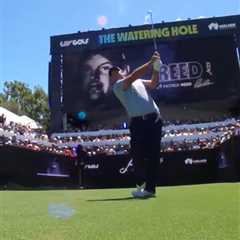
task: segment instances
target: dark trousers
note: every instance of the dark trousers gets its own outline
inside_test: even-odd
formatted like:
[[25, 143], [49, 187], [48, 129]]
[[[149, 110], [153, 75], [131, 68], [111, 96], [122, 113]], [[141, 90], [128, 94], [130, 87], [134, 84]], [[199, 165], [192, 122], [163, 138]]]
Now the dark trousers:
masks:
[[157, 173], [159, 168], [160, 160], [160, 149], [161, 143], [162, 125], [162, 121], [160, 118], [156, 123], [157, 114], [150, 114], [144, 118], [140, 117], [132, 118], [130, 124], [130, 130], [131, 138], [130, 143], [131, 151], [130, 151], [134, 164], [135, 173], [136, 179], [136, 184], [141, 185], [146, 181], [146, 190], [155, 193], [155, 190], [157, 178]]

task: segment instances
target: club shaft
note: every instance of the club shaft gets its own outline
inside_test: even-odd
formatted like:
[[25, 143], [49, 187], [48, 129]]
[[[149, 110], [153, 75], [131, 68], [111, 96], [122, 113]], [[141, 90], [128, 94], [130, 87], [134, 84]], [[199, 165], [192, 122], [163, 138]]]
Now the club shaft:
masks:
[[[155, 36], [157, 35], [153, 34], [153, 41], [154, 47], [154, 51], [157, 51], [158, 50], [157, 47], [156, 37]], [[154, 27], [152, 12], [148, 13], [150, 14], [151, 26], [152, 30], [156, 29]]]

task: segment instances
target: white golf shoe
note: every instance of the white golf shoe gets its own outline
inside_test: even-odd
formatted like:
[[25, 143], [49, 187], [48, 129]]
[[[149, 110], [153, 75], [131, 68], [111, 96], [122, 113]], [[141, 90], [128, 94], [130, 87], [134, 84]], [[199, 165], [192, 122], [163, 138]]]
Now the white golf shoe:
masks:
[[136, 185], [137, 190], [135, 191], [141, 191], [141, 190], [146, 188], [146, 183], [145, 182], [141, 185]]
[[147, 191], [148, 190], [142, 189], [138, 190], [138, 189], [134, 191], [132, 191], [132, 196], [135, 198], [141, 199], [145, 199], [155, 197], [155, 193]]

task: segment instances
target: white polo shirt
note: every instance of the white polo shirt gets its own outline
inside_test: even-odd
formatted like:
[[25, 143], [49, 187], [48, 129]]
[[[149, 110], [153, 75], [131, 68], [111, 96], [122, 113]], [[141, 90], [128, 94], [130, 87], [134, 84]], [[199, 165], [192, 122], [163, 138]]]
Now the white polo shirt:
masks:
[[146, 115], [146, 114], [155, 112], [159, 114], [160, 114], [159, 108], [158, 107], [155, 102], [151, 96], [148, 92], [144, 84], [141, 79], [138, 79], [133, 82], [127, 90], [123, 90], [123, 83], [124, 79], [120, 79], [113, 84], [113, 91], [116, 96], [120, 101], [125, 108], [129, 117], [134, 117]]

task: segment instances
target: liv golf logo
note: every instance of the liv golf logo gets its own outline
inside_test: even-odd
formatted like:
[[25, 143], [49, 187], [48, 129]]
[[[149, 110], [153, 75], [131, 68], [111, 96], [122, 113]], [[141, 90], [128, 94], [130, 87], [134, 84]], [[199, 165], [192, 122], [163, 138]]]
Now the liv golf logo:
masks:
[[62, 41], [59, 43], [60, 47], [65, 47], [74, 46], [74, 47], [83, 45], [87, 45], [89, 42], [89, 38], [85, 38], [87, 39], [78, 39], [68, 40]]

